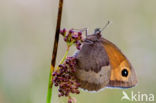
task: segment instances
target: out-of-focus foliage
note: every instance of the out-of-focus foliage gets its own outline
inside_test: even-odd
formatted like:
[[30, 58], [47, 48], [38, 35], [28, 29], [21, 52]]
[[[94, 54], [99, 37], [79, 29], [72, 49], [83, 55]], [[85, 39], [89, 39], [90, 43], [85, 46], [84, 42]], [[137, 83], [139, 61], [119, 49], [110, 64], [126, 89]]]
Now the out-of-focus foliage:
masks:
[[[1, 0], [0, 3], [0, 103], [45, 103], [46, 99], [46, 95], [48, 83], [48, 77], [50, 66], [51, 54], [55, 31], [57, 12], [58, 0]], [[145, 93], [151, 93], [156, 94], [156, 83], [155, 79], [156, 69], [155, 71], [156, 65], [155, 63], [156, 59], [156, 11], [155, 0], [64, 0], [64, 6], [62, 20], [62, 28], [64, 27], [68, 29], [73, 28], [78, 28], [76, 29], [87, 27], [90, 33], [94, 32], [94, 28], [103, 27], [108, 20], [112, 21], [111, 25], [103, 31], [103, 36], [116, 44], [124, 53], [128, 57], [136, 71], [139, 82], [137, 86], [131, 89], [125, 90], [127, 93], [131, 93], [131, 91]], [[103, 91], [96, 93], [89, 93], [81, 91], [80, 95], [76, 95], [77, 103], [121, 103], [122, 89], [111, 89], [107, 88]], [[59, 50], [58, 48], [57, 65], [60, 60], [64, 54], [66, 45], [60, 35]], [[65, 99], [58, 99], [56, 87], [55, 89], [54, 87], [53, 98], [54, 103], [65, 103]], [[69, 54], [72, 55], [76, 49], [73, 47]]]

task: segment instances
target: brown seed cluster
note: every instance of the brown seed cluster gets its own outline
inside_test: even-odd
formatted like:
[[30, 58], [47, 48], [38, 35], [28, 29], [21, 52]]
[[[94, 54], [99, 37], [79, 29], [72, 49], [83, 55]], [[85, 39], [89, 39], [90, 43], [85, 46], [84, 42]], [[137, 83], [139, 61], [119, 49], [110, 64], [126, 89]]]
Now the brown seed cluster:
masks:
[[60, 34], [64, 37], [64, 41], [68, 43], [66, 44], [69, 45], [69, 46], [73, 44], [74, 43], [75, 44], [77, 49], [80, 50], [81, 42], [83, 41], [82, 38], [82, 32], [76, 32], [72, 30], [72, 29], [68, 31], [68, 34], [65, 28], [64, 29], [60, 31]]
[[75, 76], [74, 75], [75, 69], [76, 59], [73, 57], [67, 57], [66, 62], [65, 60], [64, 64], [59, 65], [60, 69], [57, 70], [53, 73], [54, 79], [53, 78], [54, 85], [59, 87], [58, 92], [59, 90], [59, 95], [58, 95], [59, 97], [64, 96], [69, 96], [70, 93], [74, 93], [78, 94], [81, 92], [78, 89], [78, 88], [80, 85], [76, 80]]

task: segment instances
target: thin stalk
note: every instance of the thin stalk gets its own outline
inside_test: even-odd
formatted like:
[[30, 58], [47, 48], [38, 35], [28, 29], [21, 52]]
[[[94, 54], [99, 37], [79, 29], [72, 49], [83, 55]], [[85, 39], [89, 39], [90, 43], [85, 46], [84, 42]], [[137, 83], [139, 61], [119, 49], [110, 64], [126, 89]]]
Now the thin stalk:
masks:
[[[69, 50], [69, 46], [68, 46], [64, 56], [62, 59], [59, 64], [63, 64], [63, 63], [65, 60], [68, 54]], [[57, 71], [59, 68], [59, 66], [57, 66]]]
[[53, 82], [53, 80], [52, 82], [53, 78], [52, 74], [54, 70], [56, 61], [57, 52], [59, 37], [59, 35], [61, 23], [62, 12], [63, 4], [63, 0], [59, 0], [58, 13], [57, 21], [56, 30], [54, 43], [52, 55], [51, 66], [49, 76], [48, 88], [47, 97], [46, 103], [51, 103], [52, 92]]
[[49, 74], [49, 78], [48, 87], [47, 98], [47, 102], [45, 103], [51, 103], [52, 91], [52, 83], [53, 85], [52, 81], [53, 77], [52, 74], [54, 70], [54, 68], [51, 64], [51, 68]]

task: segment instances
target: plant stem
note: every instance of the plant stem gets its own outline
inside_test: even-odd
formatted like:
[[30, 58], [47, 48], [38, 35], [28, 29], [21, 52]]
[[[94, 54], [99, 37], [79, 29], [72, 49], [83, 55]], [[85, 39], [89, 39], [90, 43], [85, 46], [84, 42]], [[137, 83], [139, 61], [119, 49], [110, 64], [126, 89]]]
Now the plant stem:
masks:
[[54, 70], [56, 61], [57, 49], [58, 47], [59, 35], [61, 23], [62, 12], [63, 4], [63, 0], [59, 0], [58, 13], [57, 21], [56, 30], [54, 43], [52, 55], [51, 66], [49, 76], [48, 88], [47, 97], [46, 103], [51, 103], [52, 92], [53, 82], [53, 80], [52, 82], [53, 78], [52, 74]]
[[51, 64], [50, 74], [49, 72], [49, 78], [48, 87], [47, 98], [47, 102], [45, 103], [51, 103], [52, 90], [53, 82], [52, 84], [53, 80], [52, 82], [53, 77], [52, 74], [54, 70], [54, 68]]
[[[68, 54], [69, 50], [70, 47], [68, 46], [64, 56], [62, 59], [59, 64], [63, 64], [63, 63], [66, 58]], [[57, 71], [59, 68], [59, 66], [57, 66]]]

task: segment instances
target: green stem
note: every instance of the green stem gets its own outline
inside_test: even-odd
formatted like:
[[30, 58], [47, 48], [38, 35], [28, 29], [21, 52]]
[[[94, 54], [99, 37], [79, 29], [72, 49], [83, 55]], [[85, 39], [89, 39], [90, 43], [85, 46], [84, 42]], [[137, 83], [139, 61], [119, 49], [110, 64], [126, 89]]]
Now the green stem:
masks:
[[[49, 78], [48, 87], [47, 98], [47, 102], [45, 103], [50, 103], [51, 102], [52, 90], [53, 83], [52, 79], [53, 79], [52, 73], [52, 69], [50, 69]], [[51, 68], [53, 68], [52, 65]]]
[[[69, 50], [70, 47], [68, 46], [64, 56], [60, 62], [59, 64], [63, 64], [63, 63], [65, 60], [68, 54]], [[59, 68], [59, 66], [58, 66], [56, 70], [60, 69]]]

